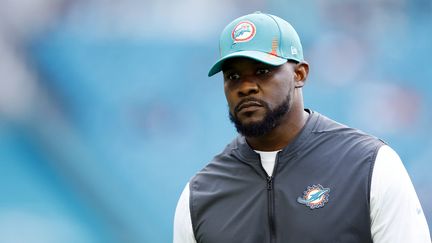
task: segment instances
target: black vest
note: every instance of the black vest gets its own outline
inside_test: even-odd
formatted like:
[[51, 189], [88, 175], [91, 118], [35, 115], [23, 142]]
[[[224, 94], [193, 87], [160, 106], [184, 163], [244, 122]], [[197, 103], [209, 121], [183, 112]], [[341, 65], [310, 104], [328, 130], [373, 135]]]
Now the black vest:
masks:
[[365, 243], [372, 242], [370, 230], [370, 209], [369, 204], [371, 176], [376, 155], [383, 142], [373, 137], [335, 122], [315, 112], [310, 111], [311, 115], [302, 130], [292, 143], [278, 153], [272, 178], [267, 176], [261, 164], [259, 155], [250, 148], [244, 137], [240, 136], [231, 143], [202, 170], [190, 180], [190, 209], [194, 234], [198, 243], [354, 243]]

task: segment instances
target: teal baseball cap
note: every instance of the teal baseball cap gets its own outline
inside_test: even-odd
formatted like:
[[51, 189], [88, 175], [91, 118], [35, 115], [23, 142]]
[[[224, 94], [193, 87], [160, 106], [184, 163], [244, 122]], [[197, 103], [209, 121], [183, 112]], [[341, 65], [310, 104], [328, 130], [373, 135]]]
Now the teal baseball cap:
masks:
[[236, 57], [244, 57], [253, 59], [257, 61], [276, 66], [282, 65], [288, 60], [292, 60], [300, 62], [303, 61], [303, 51], [299, 36], [293, 27], [286, 21], [279, 17], [273, 15], [260, 12], [256, 12], [238, 18], [227, 25], [222, 32], [220, 36], [219, 48], [220, 52], [220, 58], [211, 68], [208, 74], [209, 77], [221, 71], [223, 63], [227, 60]]

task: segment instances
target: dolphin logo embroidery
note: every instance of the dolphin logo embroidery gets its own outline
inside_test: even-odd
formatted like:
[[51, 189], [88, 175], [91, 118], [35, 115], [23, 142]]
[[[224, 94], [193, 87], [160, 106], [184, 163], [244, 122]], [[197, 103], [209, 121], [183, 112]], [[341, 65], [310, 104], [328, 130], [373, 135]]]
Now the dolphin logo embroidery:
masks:
[[254, 24], [252, 22], [248, 21], [242, 21], [236, 25], [232, 31], [231, 36], [234, 41], [234, 43], [243, 42], [247, 42], [249, 41], [255, 36], [256, 32], [256, 28]]
[[311, 209], [321, 208], [322, 207], [328, 202], [329, 198], [329, 196], [330, 188], [324, 188], [322, 185], [318, 184], [316, 185], [308, 186], [306, 190], [303, 192], [303, 196], [297, 198], [297, 202], [305, 205]]

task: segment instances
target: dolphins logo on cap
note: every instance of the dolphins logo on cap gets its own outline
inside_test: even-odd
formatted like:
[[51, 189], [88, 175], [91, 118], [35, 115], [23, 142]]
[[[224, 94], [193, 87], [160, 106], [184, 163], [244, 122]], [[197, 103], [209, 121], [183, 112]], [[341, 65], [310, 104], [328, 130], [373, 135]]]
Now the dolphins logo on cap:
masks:
[[249, 41], [254, 37], [256, 32], [256, 28], [254, 24], [252, 22], [248, 21], [241, 21], [243, 22], [239, 22], [234, 28], [232, 32], [232, 39], [233, 39], [235, 43], [240, 42], [245, 42]]

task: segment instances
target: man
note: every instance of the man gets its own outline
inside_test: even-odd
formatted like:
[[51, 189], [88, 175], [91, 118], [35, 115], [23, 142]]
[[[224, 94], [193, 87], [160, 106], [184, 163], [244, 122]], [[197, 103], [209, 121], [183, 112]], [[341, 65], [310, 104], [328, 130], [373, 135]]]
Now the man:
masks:
[[221, 57], [210, 70], [209, 77], [222, 70], [224, 79], [224, 89], [229, 108], [229, 116], [240, 135], [234, 140], [202, 170], [193, 177], [184, 189], [177, 206], [174, 222], [174, 243], [181, 243], [289, 243], [302, 243], [315, 242], [332, 243], [403, 242], [430, 243], [429, 229], [419, 201], [409, 177], [399, 157], [392, 149], [379, 139], [335, 122], [316, 112], [303, 108], [302, 88], [308, 76], [309, 66], [304, 60], [300, 39], [291, 25], [277, 16], [257, 12], [239, 18], [227, 25], [220, 36], [220, 49]]

